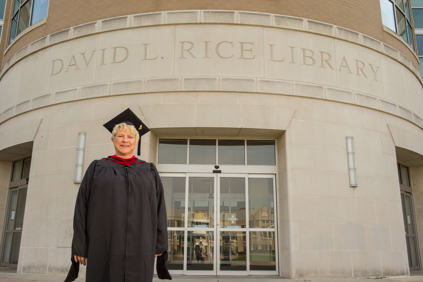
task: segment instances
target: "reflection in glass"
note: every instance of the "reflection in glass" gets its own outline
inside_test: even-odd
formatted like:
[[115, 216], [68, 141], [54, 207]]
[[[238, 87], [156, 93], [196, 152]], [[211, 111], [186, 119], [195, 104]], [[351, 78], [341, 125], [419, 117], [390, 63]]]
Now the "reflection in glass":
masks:
[[16, 215], [15, 230], [22, 230], [24, 216], [25, 206], [26, 201], [27, 189], [20, 189], [19, 192], [17, 207]]
[[216, 164], [216, 140], [196, 139], [191, 139], [190, 141], [189, 156], [189, 163], [192, 164]]
[[15, 226], [16, 216], [16, 212], [18, 200], [18, 190], [13, 190], [15, 191], [11, 191], [11, 196], [10, 200], [9, 213], [7, 226], [7, 230], [14, 230]]
[[250, 270], [276, 270], [275, 249], [275, 232], [259, 231], [250, 232]]
[[407, 40], [406, 27], [406, 23], [405, 16], [401, 13], [399, 9], [396, 9], [396, 19], [398, 31], [397, 32], [406, 42]]
[[167, 265], [168, 269], [173, 270], [183, 270], [184, 252], [184, 231], [168, 231], [168, 251], [169, 249]]
[[13, 233], [6, 233], [6, 237], [4, 245], [3, 260], [2, 258], [3, 263], [10, 263], [10, 255], [12, 247], [12, 245]]
[[423, 35], [416, 35], [416, 41], [418, 49], [418, 52], [420, 56], [423, 56]]
[[163, 164], [187, 164], [187, 139], [159, 139], [158, 158], [158, 163]]
[[381, 9], [382, 17], [382, 21], [385, 26], [396, 32], [395, 20], [394, 11], [394, 7], [392, 2], [388, 0], [380, 0]]
[[243, 140], [218, 140], [218, 160], [219, 164], [236, 165], [244, 165], [245, 163], [245, 141]]
[[20, 0], [15, 0], [14, 3], [13, 14], [19, 9], [20, 5]]
[[414, 27], [417, 28], [423, 28], [423, 9], [412, 9], [413, 13]]
[[3, 19], [4, 18], [4, 14], [5, 10], [6, 0], [0, 0], [0, 19]]
[[18, 13], [12, 20], [11, 25], [9, 39], [9, 44], [16, 36], [17, 20], [19, 16]]
[[398, 5], [400, 9], [404, 11], [404, 0], [395, 0], [396, 4]]
[[405, 219], [406, 221], [404, 222], [406, 230], [406, 234], [414, 235], [414, 230], [412, 222], [411, 205], [411, 198], [409, 194], [405, 194], [403, 203], [405, 204], [404, 209]]
[[17, 233], [13, 233], [13, 238], [11, 254], [10, 259], [10, 263], [12, 264], [16, 264], [18, 263], [19, 253], [21, 238], [21, 232], [15, 232]]
[[185, 211], [185, 177], [161, 177], [164, 189], [165, 196], [165, 200], [167, 211], [167, 227], [184, 227]]
[[247, 161], [248, 165], [276, 165], [275, 152], [275, 142], [272, 140], [247, 140]]
[[249, 228], [274, 228], [274, 203], [273, 184], [273, 180], [270, 178], [248, 178], [249, 196]]
[[407, 236], [407, 244], [409, 261], [409, 265], [410, 267], [414, 267], [418, 266], [417, 256], [416, 249], [415, 241], [415, 237], [409, 236]]
[[411, 0], [412, 7], [423, 7], [423, 0]]
[[404, 11], [406, 15], [406, 17], [409, 18], [407, 19], [411, 21], [410, 12], [409, 1], [405, 1], [404, 8], [405, 10]]
[[225, 271], [246, 271], [246, 252], [247, 254], [246, 245], [246, 232], [221, 232], [220, 243], [220, 270]]
[[214, 227], [214, 177], [189, 177], [188, 212], [188, 227]]
[[28, 158], [24, 160], [23, 169], [23, 173], [22, 178], [25, 179], [29, 177], [30, 170], [31, 158]]
[[31, 21], [31, 25], [47, 17], [48, 5], [49, 1], [47, 0], [34, 0], [32, 17]]
[[12, 181], [20, 180], [22, 175], [23, 160], [18, 161], [14, 162], [13, 167]]
[[223, 228], [227, 227], [238, 228], [246, 228], [246, 220], [245, 197], [245, 178], [221, 177], [220, 180], [220, 226]]
[[408, 168], [404, 166], [400, 165], [401, 182], [402, 185], [410, 186], [409, 177]]
[[415, 49], [414, 44], [413, 31], [411, 27], [408, 23], [407, 21], [407, 28], [408, 38], [408, 42], [410, 46], [413, 50]]
[[188, 231], [187, 234], [187, 270], [213, 270], [213, 264], [214, 242], [214, 232], [210, 231]]
[[18, 29], [17, 34], [19, 34], [29, 26], [30, 13], [31, 5], [31, 1], [28, 1], [25, 5], [21, 7], [20, 11], [20, 15]]

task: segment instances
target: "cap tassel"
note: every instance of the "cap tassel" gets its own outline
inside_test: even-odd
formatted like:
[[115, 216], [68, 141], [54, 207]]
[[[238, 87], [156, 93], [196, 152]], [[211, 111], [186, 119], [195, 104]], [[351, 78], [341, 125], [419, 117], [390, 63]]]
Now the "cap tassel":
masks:
[[137, 155], [140, 156], [141, 152], [141, 139], [140, 137], [138, 144]]

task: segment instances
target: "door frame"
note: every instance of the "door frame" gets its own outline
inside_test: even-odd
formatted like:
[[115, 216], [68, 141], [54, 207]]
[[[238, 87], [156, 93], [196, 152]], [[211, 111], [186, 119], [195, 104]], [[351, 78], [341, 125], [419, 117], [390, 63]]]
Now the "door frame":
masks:
[[[9, 263], [4, 263], [3, 261], [5, 248], [6, 236], [7, 233], [16, 233], [20, 232], [22, 235], [23, 225], [21, 229], [22, 230], [15, 230], [9, 231], [8, 232], [7, 227], [9, 220], [9, 213], [10, 209], [12, 192], [16, 190], [27, 189], [28, 189], [28, 179], [22, 179], [16, 181], [10, 182], [8, 191], [7, 200], [6, 210], [5, 211], [4, 224], [2, 232], [2, 236], [0, 252], [0, 266], [4, 266], [12, 268], [17, 268], [17, 264]], [[13, 245], [13, 237], [12, 239], [12, 247]], [[19, 191], [18, 193], [18, 198], [19, 196]], [[16, 201], [19, 201], [19, 197], [18, 200]]]
[[[278, 275], [279, 271], [278, 232], [278, 225], [277, 221], [278, 209], [276, 178], [276, 173], [273, 173], [274, 170], [267, 166], [267, 173], [216, 173], [204, 172], [204, 167], [202, 172], [188, 172], [182, 173], [179, 171], [175, 173], [169, 172], [162, 172], [160, 177], [185, 177], [185, 195], [186, 211], [184, 216], [185, 226], [183, 227], [172, 227], [171, 231], [184, 231], [184, 246], [183, 251], [184, 257], [182, 270], [171, 270], [173, 274], [214, 276], [223, 275], [233, 276], [260, 275], [268, 276], [273, 275]], [[250, 231], [249, 224], [249, 218], [246, 218], [246, 228], [222, 228], [220, 225], [220, 179], [225, 177], [241, 177], [245, 179], [245, 207], [249, 212], [249, 194], [248, 179], [253, 178], [272, 178], [274, 198], [273, 202], [275, 227], [271, 228], [254, 228]], [[214, 179], [213, 191], [214, 195], [214, 217], [213, 221], [214, 225], [212, 228], [203, 228], [185, 227], [188, 226], [189, 180], [192, 177], [209, 177]], [[245, 232], [246, 240], [246, 271], [224, 271], [220, 270], [220, 234], [223, 230], [228, 231], [241, 232]], [[213, 261], [213, 270], [187, 270], [188, 256], [188, 231], [213, 232], [214, 236]], [[250, 237], [249, 233], [254, 231], [259, 232], [273, 232], [275, 244], [275, 270], [262, 271], [254, 270], [250, 271]], [[190, 171], [195, 171], [199, 168], [195, 168]], [[266, 170], [263, 166], [261, 171]], [[194, 166], [190, 165], [191, 169]]]
[[[415, 247], [417, 262], [417, 266], [411, 267], [409, 266], [410, 271], [416, 270], [420, 270], [421, 268], [420, 250], [419, 246], [418, 237], [415, 218], [415, 212], [413, 195], [411, 187], [404, 185], [400, 184], [400, 192], [401, 196], [406, 194], [409, 195], [410, 199], [411, 222], [413, 226], [414, 233], [413, 238], [414, 236]], [[410, 236], [405, 230], [405, 235], [407, 241], [407, 237], [411, 237]], [[402, 207], [403, 218], [404, 216], [404, 208], [406, 207]], [[407, 248], [407, 259], [408, 257], [408, 246]], [[404, 229], [406, 223], [404, 221]]]

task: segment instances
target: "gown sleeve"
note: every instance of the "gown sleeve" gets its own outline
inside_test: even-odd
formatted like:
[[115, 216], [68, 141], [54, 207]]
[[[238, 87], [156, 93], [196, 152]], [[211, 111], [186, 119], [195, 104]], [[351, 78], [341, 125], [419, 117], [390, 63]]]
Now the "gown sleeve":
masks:
[[167, 222], [166, 208], [165, 203], [163, 186], [161, 181], [160, 176], [154, 164], [151, 163], [151, 168], [155, 178], [156, 189], [157, 207], [157, 232], [156, 247], [155, 254], [161, 254], [157, 259], [156, 268], [159, 279], [167, 279], [171, 280], [172, 278], [168, 271], [166, 264], [168, 257], [167, 249], [168, 247]]
[[78, 277], [79, 269], [79, 263], [76, 263], [73, 258], [75, 255], [87, 258], [88, 254], [88, 248], [87, 219], [87, 213], [89, 197], [90, 193], [90, 189], [93, 183], [93, 176], [95, 168], [97, 162], [95, 159], [89, 166], [85, 174], [81, 184], [79, 190], [76, 201], [75, 207], [73, 227], [74, 231], [73, 239], [72, 243], [71, 258], [72, 264], [67, 276], [65, 282], [74, 281]]

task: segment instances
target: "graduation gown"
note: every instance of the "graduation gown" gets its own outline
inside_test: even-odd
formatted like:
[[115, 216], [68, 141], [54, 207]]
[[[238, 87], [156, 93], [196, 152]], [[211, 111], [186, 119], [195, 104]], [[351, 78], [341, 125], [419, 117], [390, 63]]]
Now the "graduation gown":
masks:
[[[158, 173], [154, 164], [138, 160], [133, 165], [123, 165], [113, 161], [109, 158], [93, 161], [87, 169], [80, 187], [76, 202], [74, 218], [74, 235], [72, 245], [72, 260], [74, 255], [87, 258], [86, 282], [150, 282], [153, 278], [153, 273], [155, 254], [164, 254], [158, 257], [157, 268], [159, 279], [171, 279], [165, 264], [167, 257], [167, 221], [163, 187]], [[77, 278], [79, 266], [74, 260], [66, 281], [72, 281]]]

